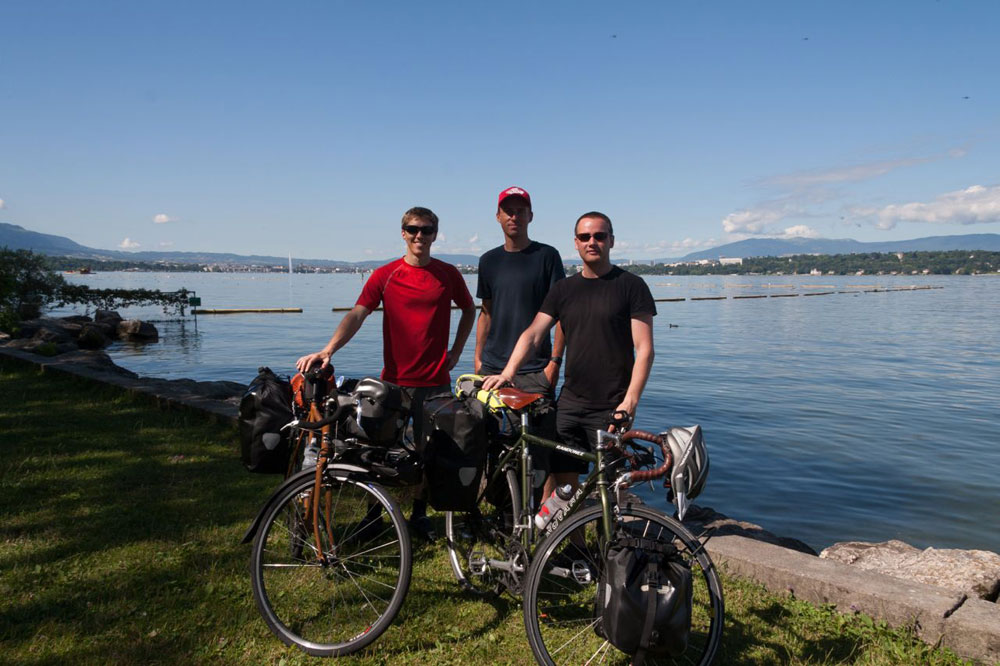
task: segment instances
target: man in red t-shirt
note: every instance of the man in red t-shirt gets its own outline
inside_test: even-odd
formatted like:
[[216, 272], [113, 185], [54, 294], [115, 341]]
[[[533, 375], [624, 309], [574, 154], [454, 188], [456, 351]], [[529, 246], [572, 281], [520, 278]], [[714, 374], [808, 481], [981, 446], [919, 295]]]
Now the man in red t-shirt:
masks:
[[[431, 257], [431, 247], [438, 231], [438, 217], [428, 208], [414, 207], [403, 214], [401, 235], [406, 244], [406, 255], [375, 270], [365, 285], [354, 307], [341, 321], [331, 339], [321, 351], [298, 358], [296, 368], [303, 372], [318, 363], [328, 365], [331, 357], [355, 335], [367, 317], [381, 304], [383, 308], [383, 360], [382, 380], [402, 386], [410, 397], [415, 441], [420, 442], [422, 426], [422, 405], [425, 397], [450, 391], [450, 370], [456, 366], [475, 319], [476, 309], [470, 293], [459, 271], [453, 266]], [[417, 533], [431, 540], [433, 534], [426, 516], [426, 500], [415, 500], [411, 524]], [[453, 345], [448, 349], [451, 308], [453, 301], [462, 311]]]

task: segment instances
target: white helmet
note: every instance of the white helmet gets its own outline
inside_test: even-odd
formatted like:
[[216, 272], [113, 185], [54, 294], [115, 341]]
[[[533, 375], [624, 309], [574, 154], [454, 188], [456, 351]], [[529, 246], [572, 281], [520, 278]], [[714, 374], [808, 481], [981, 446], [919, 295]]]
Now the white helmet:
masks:
[[698, 496], [704, 487], [709, 469], [709, 459], [702, 435], [702, 431], [699, 425], [688, 427], [672, 427], [669, 431], [659, 434], [666, 440], [671, 452], [673, 460], [672, 468], [669, 472], [670, 488], [667, 495], [668, 500], [676, 503], [679, 517], [682, 521], [688, 509], [688, 502]]

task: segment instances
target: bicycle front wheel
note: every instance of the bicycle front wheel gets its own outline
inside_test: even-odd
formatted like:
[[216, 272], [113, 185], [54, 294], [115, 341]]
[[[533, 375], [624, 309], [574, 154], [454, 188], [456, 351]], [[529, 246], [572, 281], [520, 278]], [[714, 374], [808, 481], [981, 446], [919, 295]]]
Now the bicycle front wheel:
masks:
[[379, 486], [327, 473], [317, 495], [313, 479], [307, 478], [286, 490], [269, 511], [255, 537], [251, 560], [252, 589], [255, 601], [268, 627], [286, 644], [293, 645], [314, 656], [338, 656], [350, 654], [370, 644], [388, 628], [398, 612], [407, 592], [411, 575], [411, 544], [401, 511], [395, 501]]
[[445, 529], [449, 560], [455, 576], [464, 588], [477, 594], [492, 594], [507, 589], [518, 592], [527, 565], [525, 553], [514, 535], [514, 526], [521, 512], [519, 486], [515, 472], [509, 469], [492, 483], [484, 487], [480, 494], [482, 498], [476, 507], [466, 512], [447, 512], [445, 516]]
[[[626, 665], [631, 663], [632, 656], [619, 651], [598, 633], [601, 620], [596, 611], [597, 585], [605, 569], [606, 542], [603, 535], [601, 507], [591, 507], [569, 517], [539, 546], [527, 577], [523, 604], [525, 624], [532, 650], [538, 663], [544, 665], [594, 663]], [[721, 585], [713, 563], [696, 538], [679, 522], [647, 507], [629, 505], [620, 507], [613, 531], [672, 543], [691, 568], [693, 589], [692, 624], [687, 649], [678, 658], [647, 656], [644, 663], [652, 665], [673, 664], [706, 666], [713, 661], [721, 639], [724, 609]]]

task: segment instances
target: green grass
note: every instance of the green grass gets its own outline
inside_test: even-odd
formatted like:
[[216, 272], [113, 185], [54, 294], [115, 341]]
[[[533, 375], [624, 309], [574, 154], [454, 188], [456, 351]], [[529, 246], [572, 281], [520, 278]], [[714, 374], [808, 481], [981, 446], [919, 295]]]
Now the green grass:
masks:
[[[250, 547], [239, 543], [245, 529], [280, 478], [248, 475], [238, 462], [236, 431], [187, 412], [164, 412], [115, 390], [0, 360], [0, 661], [13, 664], [164, 663], [298, 664], [318, 661], [282, 644], [268, 631], [253, 605], [248, 574]], [[792, 599], [772, 595], [756, 585], [726, 577], [727, 619], [720, 664], [962, 664], [946, 651], [930, 649], [905, 630], [891, 630], [863, 616], [848, 616]], [[524, 632], [518, 603], [508, 597], [488, 602], [464, 596], [453, 581], [442, 545], [417, 547], [411, 591], [393, 627], [362, 655], [337, 660], [345, 664], [533, 664]]]

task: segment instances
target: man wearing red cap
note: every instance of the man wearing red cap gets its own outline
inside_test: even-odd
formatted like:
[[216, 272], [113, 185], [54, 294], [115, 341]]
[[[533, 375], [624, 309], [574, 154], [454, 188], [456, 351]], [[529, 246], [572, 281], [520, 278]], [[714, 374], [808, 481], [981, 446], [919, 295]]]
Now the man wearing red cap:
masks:
[[[482, 255], [479, 262], [477, 296], [482, 303], [476, 330], [475, 369], [479, 375], [498, 375], [507, 364], [519, 337], [534, 319], [551, 286], [565, 277], [561, 256], [555, 248], [529, 239], [528, 227], [533, 218], [530, 195], [522, 187], [507, 187], [499, 194], [496, 216], [504, 235], [504, 243]], [[546, 334], [532, 355], [521, 364], [511, 383], [524, 390], [542, 393], [552, 398], [558, 378], [564, 345], [561, 327], [557, 327], [553, 343]], [[537, 469], [546, 469], [547, 449], [535, 453]], [[555, 436], [554, 418], [550, 422], [538, 424], [544, 434]]]

